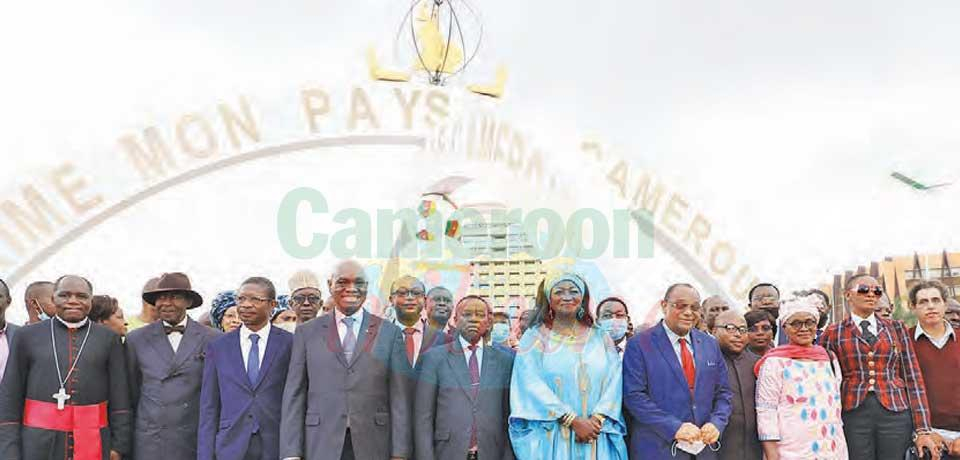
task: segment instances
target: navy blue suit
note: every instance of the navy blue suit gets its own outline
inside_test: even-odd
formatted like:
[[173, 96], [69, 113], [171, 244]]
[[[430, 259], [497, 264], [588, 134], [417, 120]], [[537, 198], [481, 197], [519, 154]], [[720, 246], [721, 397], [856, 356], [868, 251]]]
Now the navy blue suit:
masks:
[[[696, 371], [694, 392], [692, 396], [678, 358], [661, 323], [641, 332], [628, 341], [623, 364], [623, 407], [632, 416], [629, 431], [629, 457], [648, 460], [686, 459], [691, 457], [678, 449], [676, 458], [670, 454], [675, 435], [682, 423], [688, 422], [700, 427], [709, 422], [722, 432], [726, 426], [732, 409], [731, 402], [732, 398], [725, 361], [716, 340], [701, 331], [693, 329], [688, 336], [692, 344]], [[717, 453], [705, 448], [696, 458], [700, 460], [712, 460], [718, 458]]]
[[279, 444], [280, 412], [294, 335], [277, 327], [271, 327], [256, 384], [251, 384], [242, 358], [239, 328], [213, 341], [207, 346], [201, 394], [199, 431], [198, 436], [198, 460], [238, 460], [244, 458], [253, 433], [260, 436], [262, 450], [261, 458], [273, 460], [279, 458]]

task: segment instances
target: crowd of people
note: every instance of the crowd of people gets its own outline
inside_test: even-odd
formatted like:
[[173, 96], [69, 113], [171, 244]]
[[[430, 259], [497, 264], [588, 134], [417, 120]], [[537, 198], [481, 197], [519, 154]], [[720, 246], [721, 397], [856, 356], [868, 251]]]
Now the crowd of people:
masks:
[[912, 451], [916, 458], [960, 458], [960, 345], [956, 344], [960, 307], [941, 283], [925, 279], [909, 289], [909, 307], [918, 321], [914, 327], [892, 318], [892, 306], [877, 279], [864, 273], [848, 278], [843, 295], [849, 310], [844, 318], [830, 318], [831, 298], [817, 289], [798, 291], [783, 300], [778, 286], [765, 282], [752, 287], [743, 311], [722, 296], [702, 297], [694, 286], [682, 282], [667, 287], [660, 303], [661, 321], [634, 327], [623, 298], [592, 299], [585, 279], [573, 272], [550, 272], [539, 285], [535, 305], [512, 318], [475, 294], [456, 298], [450, 290], [405, 274], [390, 283], [389, 314], [375, 315], [367, 309], [368, 276], [360, 262], [341, 261], [325, 281], [309, 271], [297, 272], [289, 281], [290, 295], [279, 295], [272, 280], [254, 275], [209, 301], [210, 309], [195, 320], [186, 312], [205, 303], [185, 273], [165, 273], [142, 286], [142, 312], [126, 317], [116, 298], [97, 292], [88, 279], [74, 274], [29, 284], [24, 292], [29, 324], [21, 327], [5, 322], [11, 290], [0, 281], [0, 459], [150, 460], [447, 459], [708, 459], [767, 460], [814, 459], [901, 460]]

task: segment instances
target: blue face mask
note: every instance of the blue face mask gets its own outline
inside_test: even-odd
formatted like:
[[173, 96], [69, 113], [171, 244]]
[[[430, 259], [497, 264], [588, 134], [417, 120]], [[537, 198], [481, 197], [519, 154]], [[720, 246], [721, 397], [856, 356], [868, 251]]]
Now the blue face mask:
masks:
[[38, 313], [38, 318], [41, 322], [42, 321], [50, 319], [52, 318], [47, 314], [44, 311], [35, 300], [34, 303], [37, 307]]
[[623, 339], [627, 331], [627, 319], [615, 318], [608, 319], [600, 320], [598, 323], [601, 329], [608, 333], [615, 342]]
[[493, 343], [501, 343], [507, 340], [509, 336], [509, 328], [507, 324], [503, 323], [497, 323], [492, 326], [491, 332], [491, 339]]

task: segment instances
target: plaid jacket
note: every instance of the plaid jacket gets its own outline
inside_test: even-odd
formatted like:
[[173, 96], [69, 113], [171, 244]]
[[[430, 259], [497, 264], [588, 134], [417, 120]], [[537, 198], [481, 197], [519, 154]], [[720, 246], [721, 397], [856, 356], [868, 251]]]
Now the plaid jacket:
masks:
[[870, 391], [874, 392], [881, 404], [889, 410], [897, 412], [911, 409], [915, 429], [930, 429], [930, 413], [924, 382], [911, 338], [902, 322], [886, 320], [876, 316], [878, 341], [871, 347], [863, 336], [859, 326], [850, 318], [826, 328], [820, 339], [820, 344], [837, 355], [843, 375], [841, 395], [843, 409], [847, 411], [857, 408], [864, 400]]

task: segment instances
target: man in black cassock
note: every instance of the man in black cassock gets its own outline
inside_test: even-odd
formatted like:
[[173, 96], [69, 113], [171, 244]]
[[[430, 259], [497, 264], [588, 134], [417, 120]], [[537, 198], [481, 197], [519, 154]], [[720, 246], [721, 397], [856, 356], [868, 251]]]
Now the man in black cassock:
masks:
[[124, 353], [120, 337], [106, 327], [88, 320], [87, 315], [91, 307], [92, 287], [88, 280], [78, 276], [67, 275], [56, 281], [54, 297], [57, 312], [54, 318], [23, 327], [16, 334], [11, 348], [16, 351], [8, 361], [0, 391], [0, 458], [8, 460], [118, 460], [130, 452], [131, 419]]

